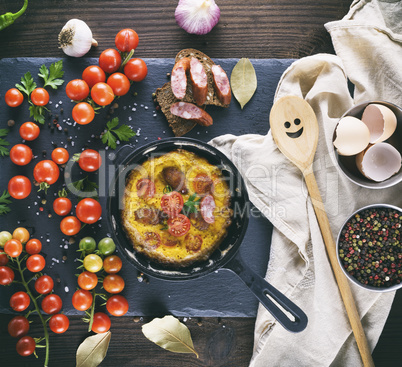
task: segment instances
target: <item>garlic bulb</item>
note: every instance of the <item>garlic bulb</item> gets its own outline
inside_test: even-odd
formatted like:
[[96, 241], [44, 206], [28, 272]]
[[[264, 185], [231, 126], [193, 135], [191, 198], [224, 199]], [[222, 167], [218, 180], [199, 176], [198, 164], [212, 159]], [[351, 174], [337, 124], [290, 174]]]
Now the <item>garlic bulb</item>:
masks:
[[59, 34], [58, 39], [60, 46], [65, 53], [69, 56], [75, 57], [79, 57], [83, 56], [90, 50], [91, 46], [96, 46], [98, 45], [97, 41], [92, 38], [92, 32], [88, 26], [84, 21], [77, 19], [70, 19], [64, 26]]
[[220, 16], [220, 10], [214, 0], [180, 0], [175, 11], [175, 19], [179, 26], [189, 33], [199, 35], [203, 35], [211, 31], [214, 26], [218, 23]]

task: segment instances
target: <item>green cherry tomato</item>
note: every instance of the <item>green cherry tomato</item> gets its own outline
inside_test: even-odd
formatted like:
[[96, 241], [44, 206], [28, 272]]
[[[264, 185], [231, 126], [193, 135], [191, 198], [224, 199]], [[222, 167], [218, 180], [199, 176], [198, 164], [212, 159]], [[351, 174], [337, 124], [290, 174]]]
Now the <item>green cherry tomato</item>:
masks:
[[90, 272], [95, 273], [101, 270], [103, 265], [103, 261], [101, 257], [95, 254], [88, 254], [84, 259], [83, 264], [85, 269]]
[[104, 237], [98, 244], [98, 249], [100, 252], [102, 254], [106, 256], [113, 254], [116, 248], [116, 246], [112, 238], [108, 237]]
[[12, 239], [13, 238], [11, 233], [7, 231], [3, 231], [1, 232], [0, 233], [0, 247], [2, 247], [2, 249], [7, 241]]
[[90, 237], [85, 237], [81, 239], [79, 243], [79, 249], [83, 251], [87, 254], [93, 253], [95, 251], [96, 247], [96, 242], [94, 238]]

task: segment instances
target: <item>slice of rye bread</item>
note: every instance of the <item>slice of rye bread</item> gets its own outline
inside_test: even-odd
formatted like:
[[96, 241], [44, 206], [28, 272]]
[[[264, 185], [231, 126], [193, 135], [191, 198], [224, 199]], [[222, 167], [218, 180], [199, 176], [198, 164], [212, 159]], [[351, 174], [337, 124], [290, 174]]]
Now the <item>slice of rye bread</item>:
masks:
[[[170, 112], [170, 106], [179, 100], [175, 97], [171, 89], [171, 82], [166, 82], [163, 87], [156, 90], [156, 98], [159, 105], [175, 135], [176, 136], [182, 136], [190, 131], [197, 124], [195, 123], [173, 115]], [[200, 51], [193, 49], [183, 49], [176, 55], [175, 62], [176, 64], [182, 57], [196, 57], [203, 65], [207, 74], [208, 80], [208, 89], [207, 100], [204, 106], [209, 105], [213, 105], [221, 107], [227, 107], [230, 105], [225, 105], [220, 102], [215, 92], [211, 68], [215, 63], [206, 55]], [[192, 94], [191, 82], [188, 75], [188, 78], [186, 94], [182, 101], [196, 104]]]

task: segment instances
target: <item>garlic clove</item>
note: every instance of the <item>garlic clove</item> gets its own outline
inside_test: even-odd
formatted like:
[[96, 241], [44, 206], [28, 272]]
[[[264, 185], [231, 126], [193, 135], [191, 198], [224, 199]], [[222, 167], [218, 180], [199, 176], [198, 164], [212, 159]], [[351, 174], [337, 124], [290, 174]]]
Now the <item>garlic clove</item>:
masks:
[[175, 18], [178, 25], [190, 34], [204, 35], [211, 31], [214, 26], [218, 23], [220, 16], [220, 9], [214, 0], [180, 0], [175, 11]]
[[58, 37], [60, 48], [69, 56], [75, 57], [79, 57], [83, 56], [90, 50], [91, 46], [96, 46], [98, 45], [97, 41], [92, 38], [92, 31], [84, 21], [77, 19], [71, 19], [65, 24], [60, 33]]

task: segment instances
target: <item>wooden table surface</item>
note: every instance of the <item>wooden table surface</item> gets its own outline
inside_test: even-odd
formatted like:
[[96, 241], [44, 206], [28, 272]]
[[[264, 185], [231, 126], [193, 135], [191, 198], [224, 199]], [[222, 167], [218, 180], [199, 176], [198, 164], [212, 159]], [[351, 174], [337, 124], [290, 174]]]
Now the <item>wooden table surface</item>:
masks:
[[[36, 1], [30, 0], [26, 13], [11, 26], [0, 32], [0, 57], [64, 57], [57, 44], [57, 35], [66, 21], [72, 18], [80, 18], [87, 22], [99, 44], [99, 48], [93, 48], [86, 56], [98, 57], [101, 51], [114, 45], [115, 34], [122, 28], [134, 28], [140, 36], [140, 46], [136, 51], [136, 57], [174, 57], [178, 50], [189, 47], [201, 50], [211, 57], [228, 58], [298, 58], [322, 52], [334, 53], [330, 38], [324, 27], [325, 22], [341, 19], [348, 11], [351, 0], [281, 0], [216, 0], [222, 12], [219, 23], [209, 35], [201, 36], [189, 35], [178, 27], [173, 16], [178, 0], [113, 0], [46, 0]], [[211, 318], [199, 319], [193, 318], [184, 320], [191, 332], [195, 346], [200, 354], [200, 358], [190, 355], [174, 354], [163, 350], [147, 340], [141, 332], [141, 325], [151, 319], [135, 319], [131, 317], [113, 318], [111, 331], [113, 336], [107, 356], [101, 366], [247, 366], [251, 357], [253, 344], [254, 318]], [[398, 366], [401, 360], [402, 293], [398, 292], [389, 317], [373, 355], [376, 366]], [[51, 366], [74, 366], [76, 348], [87, 335], [86, 328], [78, 316], [70, 317], [70, 330], [63, 335], [51, 335]], [[39, 350], [39, 359], [19, 357], [15, 351], [15, 341], [7, 333], [7, 324], [11, 317], [7, 315], [0, 315], [1, 366], [41, 366], [44, 354]], [[22, 4], [22, 0], [0, 0], [0, 13], [17, 11]], [[41, 333], [37, 320], [33, 316], [32, 335]]]

